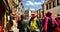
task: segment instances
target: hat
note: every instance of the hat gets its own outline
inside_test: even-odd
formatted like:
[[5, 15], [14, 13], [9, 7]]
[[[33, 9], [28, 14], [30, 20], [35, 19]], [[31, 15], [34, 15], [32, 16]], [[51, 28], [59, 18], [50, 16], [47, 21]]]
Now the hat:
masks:
[[38, 15], [36, 13], [32, 13], [32, 18], [36, 17]]
[[60, 18], [60, 13], [59, 14], [58, 12], [57, 17]]
[[52, 14], [51, 10], [50, 12], [49, 10], [46, 14], [46, 16], [50, 17]]

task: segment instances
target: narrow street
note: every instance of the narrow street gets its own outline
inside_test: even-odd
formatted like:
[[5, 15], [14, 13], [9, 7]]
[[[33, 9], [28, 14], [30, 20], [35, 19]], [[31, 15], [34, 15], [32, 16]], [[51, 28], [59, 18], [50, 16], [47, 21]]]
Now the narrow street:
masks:
[[60, 32], [60, 0], [0, 0], [0, 32]]

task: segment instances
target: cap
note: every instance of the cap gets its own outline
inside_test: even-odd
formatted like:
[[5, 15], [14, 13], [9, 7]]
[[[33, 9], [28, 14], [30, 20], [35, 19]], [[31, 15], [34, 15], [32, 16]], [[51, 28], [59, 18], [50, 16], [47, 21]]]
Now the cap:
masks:
[[32, 15], [32, 19], [33, 18], [37, 16], [37, 14], [36, 13], [32, 13], [31, 17]]

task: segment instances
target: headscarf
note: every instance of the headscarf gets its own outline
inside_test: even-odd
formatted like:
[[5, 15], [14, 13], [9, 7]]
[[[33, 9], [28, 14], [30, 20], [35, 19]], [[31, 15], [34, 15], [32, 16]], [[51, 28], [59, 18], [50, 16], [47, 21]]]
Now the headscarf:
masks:
[[32, 19], [33, 18], [37, 16], [37, 14], [36, 13], [32, 13], [31, 17], [32, 15]]
[[54, 27], [54, 23], [55, 19], [52, 15], [52, 13], [53, 12], [49, 11], [45, 14], [45, 19], [44, 28], [45, 32], [47, 32], [47, 28], [48, 22], [48, 17], [51, 17], [52, 21], [52, 27]]

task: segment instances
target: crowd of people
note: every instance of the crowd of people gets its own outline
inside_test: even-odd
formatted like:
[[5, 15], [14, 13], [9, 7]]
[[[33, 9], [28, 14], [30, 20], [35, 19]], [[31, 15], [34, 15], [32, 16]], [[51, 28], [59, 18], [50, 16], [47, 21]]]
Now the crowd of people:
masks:
[[[25, 21], [24, 17], [25, 19], [24, 15], [20, 15], [19, 13], [19, 15], [15, 17], [11, 17], [11, 18], [7, 23], [6, 27], [7, 29], [6, 28], [7, 32], [17, 32], [15, 31], [22, 32], [60, 32], [60, 13], [58, 13], [56, 19], [53, 15], [52, 12], [49, 11], [44, 14], [44, 18], [40, 19], [41, 18], [37, 18], [37, 14], [36, 13], [32, 13], [32, 15], [30, 16], [32, 16], [30, 20], [29, 21], [27, 20]], [[41, 25], [42, 25], [42, 26], [41, 27]]]

